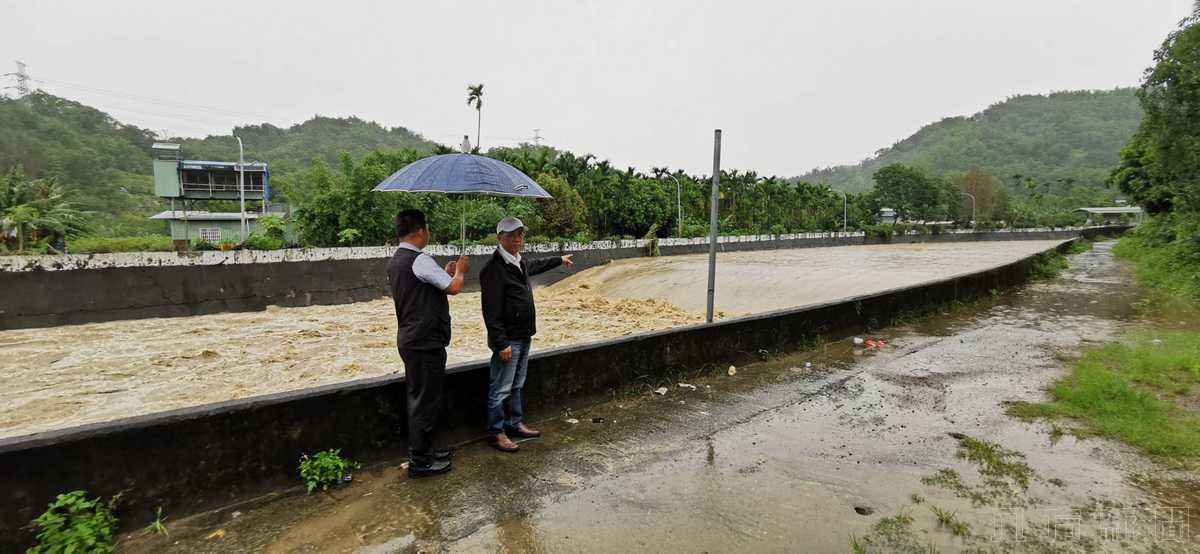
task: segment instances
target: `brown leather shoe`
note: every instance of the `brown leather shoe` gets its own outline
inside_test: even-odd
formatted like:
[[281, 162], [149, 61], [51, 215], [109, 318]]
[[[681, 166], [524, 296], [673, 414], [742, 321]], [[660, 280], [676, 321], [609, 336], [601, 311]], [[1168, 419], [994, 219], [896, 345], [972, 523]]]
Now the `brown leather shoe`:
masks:
[[520, 449], [517, 444], [510, 440], [506, 434], [501, 433], [489, 438], [489, 444], [496, 449], [505, 452], [516, 452]]
[[515, 429], [510, 429], [508, 432], [513, 435], [520, 438], [534, 438], [539, 437], [543, 434], [541, 432], [528, 427], [524, 423], [520, 423]]

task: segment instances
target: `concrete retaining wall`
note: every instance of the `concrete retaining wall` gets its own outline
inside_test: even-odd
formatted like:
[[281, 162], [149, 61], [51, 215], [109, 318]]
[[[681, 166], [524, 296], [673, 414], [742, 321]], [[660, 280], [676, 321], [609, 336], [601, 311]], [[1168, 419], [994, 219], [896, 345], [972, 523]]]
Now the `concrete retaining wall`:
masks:
[[[0, 439], [0, 551], [27, 545], [32, 535], [20, 528], [39, 514], [56, 494], [80, 488], [105, 497], [123, 490], [121, 515], [126, 524], [144, 524], [159, 506], [176, 517], [297, 482], [297, 461], [300, 455], [336, 446], [353, 459], [369, 461], [403, 455], [405, 412], [403, 376], [386, 376], [279, 394], [237, 400], [14, 438]], [[900, 314], [945, 302], [968, 299], [1023, 282], [1034, 264], [1032, 257], [987, 271], [855, 298], [594, 343], [537, 352], [531, 357], [526, 387], [530, 413], [549, 413], [565, 399], [604, 392], [631, 382], [639, 376], [659, 376], [672, 369], [693, 369], [713, 363], [739, 363], [758, 350], [787, 350], [815, 335], [836, 338], [887, 322]], [[482, 362], [452, 365], [446, 381], [446, 439], [462, 441], [480, 435], [483, 422], [488, 369]]]
[[[0, 329], [31, 328], [137, 318], [182, 316], [224, 312], [262, 310], [268, 305], [295, 306], [350, 303], [388, 296], [386, 266], [395, 247], [368, 247], [277, 251], [205, 252], [198, 256], [181, 256], [170, 253], [103, 254], [92, 256], [0, 257]], [[881, 242], [860, 233], [810, 233], [797, 235], [721, 237], [720, 248], [723, 252], [855, 245]], [[574, 253], [577, 271], [618, 259], [645, 256], [645, 240], [530, 246], [531, 256]], [[1118, 229], [1109, 227], [983, 232], [954, 232], [938, 235], [904, 235], [890, 238], [892, 243], [1000, 240], [1031, 240], [1064, 239]], [[708, 252], [707, 239], [661, 239], [662, 256]], [[472, 271], [468, 274], [467, 291], [477, 287], [477, 273], [494, 248], [475, 246], [470, 249]], [[428, 249], [443, 263], [450, 260], [457, 249], [439, 245]], [[538, 276], [537, 284], [549, 284], [570, 274], [564, 269]]]

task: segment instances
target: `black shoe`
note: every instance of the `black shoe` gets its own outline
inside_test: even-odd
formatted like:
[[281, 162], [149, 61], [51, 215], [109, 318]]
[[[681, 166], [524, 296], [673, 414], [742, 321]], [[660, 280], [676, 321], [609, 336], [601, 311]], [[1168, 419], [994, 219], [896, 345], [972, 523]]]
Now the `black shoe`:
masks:
[[453, 452], [449, 449], [437, 449], [432, 452], [432, 456], [434, 460], [439, 461], [450, 461], [453, 457]]
[[415, 465], [411, 460], [407, 471], [409, 477], [414, 479], [432, 476], [449, 472], [451, 469], [451, 462], [444, 460], [435, 460], [425, 465]]

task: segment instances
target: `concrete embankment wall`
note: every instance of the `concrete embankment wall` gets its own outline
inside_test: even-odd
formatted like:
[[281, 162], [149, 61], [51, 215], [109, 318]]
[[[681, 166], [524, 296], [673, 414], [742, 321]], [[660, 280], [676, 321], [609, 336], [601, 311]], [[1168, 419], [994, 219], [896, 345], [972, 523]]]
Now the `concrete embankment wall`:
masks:
[[[123, 491], [121, 514], [127, 525], [140, 525], [152, 518], [156, 506], [177, 517], [297, 483], [297, 462], [300, 454], [338, 447], [351, 458], [369, 462], [402, 456], [406, 413], [403, 376], [388, 376], [220, 403], [8, 439], [0, 439], [0, 551], [28, 545], [32, 534], [20, 528], [39, 514], [56, 494], [76, 489], [107, 496]], [[834, 339], [888, 322], [898, 315], [946, 302], [973, 298], [1024, 282], [1035, 264], [1032, 257], [989, 270], [854, 298], [587, 344], [541, 351], [531, 357], [526, 388], [530, 414], [549, 414], [566, 400], [613, 390], [644, 376], [654, 378], [679, 369], [691, 370], [712, 364], [740, 363], [759, 350], [788, 350], [816, 335]], [[479, 437], [483, 423], [488, 371], [484, 362], [472, 362], [449, 367], [446, 384], [445, 439], [454, 442]]]
[[[153, 317], [169, 317], [264, 309], [267, 305], [294, 306], [352, 303], [389, 295], [385, 268], [395, 247], [278, 250], [274, 251], [205, 252], [195, 256], [161, 253], [106, 254], [79, 256], [0, 257], [0, 330]], [[873, 244], [881, 240], [858, 233], [810, 233], [794, 235], [721, 237], [719, 248], [723, 252]], [[645, 240], [630, 240], [575, 244], [530, 246], [531, 257], [574, 253], [577, 271], [619, 259], [645, 256]], [[1064, 239], [1118, 229], [1111, 226], [1073, 229], [984, 232], [953, 232], [937, 235], [903, 235], [890, 238], [892, 243]], [[660, 239], [660, 255], [701, 254], [709, 249], [706, 239]], [[466, 290], [477, 288], [477, 272], [490, 256], [493, 248], [476, 246], [469, 249], [471, 268]], [[457, 249], [436, 245], [428, 250], [443, 263], [453, 258]], [[539, 284], [549, 284], [570, 275], [566, 270], [555, 270], [536, 278]]]

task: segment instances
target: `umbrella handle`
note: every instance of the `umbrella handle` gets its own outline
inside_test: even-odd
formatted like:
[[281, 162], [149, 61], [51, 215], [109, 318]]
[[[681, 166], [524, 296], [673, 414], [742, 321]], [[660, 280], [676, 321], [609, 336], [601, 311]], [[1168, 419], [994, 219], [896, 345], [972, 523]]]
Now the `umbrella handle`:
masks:
[[462, 208], [461, 213], [461, 218], [460, 235], [461, 245], [460, 254], [465, 255], [466, 242], [465, 235], [465, 224], [466, 206], [462, 196], [460, 198], [460, 204]]

